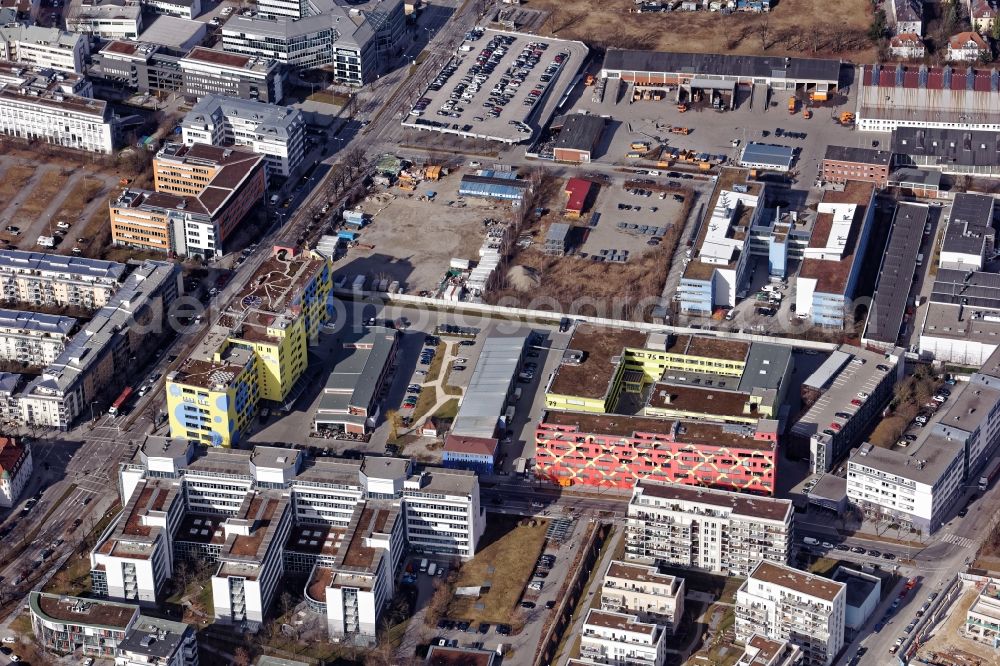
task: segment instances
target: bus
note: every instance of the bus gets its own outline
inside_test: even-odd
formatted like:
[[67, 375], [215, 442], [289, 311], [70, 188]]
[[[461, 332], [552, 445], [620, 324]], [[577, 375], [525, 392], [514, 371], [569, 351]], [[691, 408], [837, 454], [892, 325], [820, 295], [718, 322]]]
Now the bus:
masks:
[[127, 386], [109, 408], [108, 413], [114, 417], [122, 413], [124, 405], [128, 401], [134, 391], [131, 386]]

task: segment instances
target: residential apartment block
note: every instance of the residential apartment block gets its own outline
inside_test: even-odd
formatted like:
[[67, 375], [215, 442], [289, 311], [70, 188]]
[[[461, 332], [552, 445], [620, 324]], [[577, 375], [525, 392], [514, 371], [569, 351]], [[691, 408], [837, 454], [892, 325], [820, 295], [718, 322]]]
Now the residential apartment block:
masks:
[[0, 507], [10, 508], [16, 505], [24, 488], [30, 480], [33, 470], [33, 462], [30, 446], [25, 443], [20, 443], [16, 439], [8, 437], [0, 437]]
[[126, 270], [126, 265], [115, 262], [52, 254], [15, 250], [0, 250], [0, 288], [3, 302], [24, 304], [31, 306], [68, 306], [89, 309], [97, 309], [106, 306], [120, 286]]
[[175, 143], [167, 143], [153, 161], [155, 191], [125, 189], [109, 206], [113, 242], [119, 245], [166, 253], [172, 256], [191, 256], [209, 259], [226, 253], [228, 239], [253, 209], [263, 203], [267, 186], [263, 157], [253, 152], [199, 144], [189, 146]]
[[785, 564], [788, 560], [791, 545], [793, 522], [793, 510], [790, 500], [780, 500], [650, 481], [639, 481], [634, 490], [627, 512], [626, 558], [641, 562], [687, 567], [730, 576], [745, 576], [762, 560]]
[[275, 246], [271, 255], [247, 281], [225, 310], [212, 323], [209, 332], [179, 368], [166, 376], [167, 406], [171, 434], [209, 445], [226, 447], [242, 442], [242, 432], [264, 402], [276, 407], [293, 403], [304, 386], [301, 382], [308, 360], [307, 344], [318, 335], [320, 325], [332, 318], [332, 305], [328, 298], [332, 289], [332, 269], [329, 261], [309, 252], [296, 252], [294, 248]]
[[874, 183], [879, 189], [887, 186], [892, 157], [892, 152], [866, 148], [828, 145], [821, 166], [821, 178], [825, 181], [833, 183], [845, 183], [853, 180]]
[[604, 577], [601, 590], [601, 610], [633, 614], [642, 621], [654, 623], [664, 628], [669, 635], [675, 633], [683, 616], [685, 589], [684, 579], [670, 575], [660, 573], [658, 567], [643, 565], [622, 561], [612, 561]]
[[62, 30], [58, 28], [48, 28], [18, 24], [0, 26], [0, 60], [16, 62], [41, 69], [51, 69], [78, 74], [84, 73], [84, 63], [89, 51], [87, 40], [83, 35]]
[[928, 533], [933, 533], [950, 518], [966, 485], [975, 484], [980, 471], [996, 453], [1000, 444], [1000, 352], [995, 352], [970, 380], [952, 388], [951, 396], [921, 431], [917, 440], [905, 448], [882, 449], [865, 443], [848, 461], [847, 492], [849, 501], [874, 517], [885, 517]]
[[57, 73], [50, 69], [30, 68], [18, 63], [0, 62], [0, 133], [30, 141], [39, 141], [72, 149], [109, 155], [118, 143], [118, 124], [107, 102], [91, 98], [92, 88], [87, 78], [71, 73]]
[[292, 108], [216, 95], [205, 95], [181, 121], [183, 142], [188, 146], [199, 143], [221, 146], [229, 145], [246, 148], [265, 157], [265, 161], [269, 174], [287, 177], [296, 169], [303, 159], [305, 124], [301, 111]]
[[51, 594], [34, 591], [29, 594], [28, 604], [34, 636], [43, 648], [62, 654], [73, 653], [80, 650], [84, 656], [111, 659], [119, 666], [198, 666], [199, 662], [195, 630], [187, 624], [141, 615], [138, 605]]
[[44, 365], [53, 362], [64, 349], [77, 324], [74, 318], [27, 311], [0, 309], [0, 359], [35, 366]]
[[602, 664], [612, 663], [627, 666], [662, 666], [665, 662], [666, 633], [661, 626], [653, 623], [640, 622], [636, 616], [624, 613], [612, 612], [591, 608], [584, 619], [583, 630], [580, 636], [580, 653], [583, 663]]
[[298, 450], [258, 446], [251, 450], [203, 449], [183, 440], [149, 437], [119, 473], [125, 509], [90, 554], [95, 592], [118, 598], [155, 601], [181, 559], [209, 560], [216, 569], [211, 580], [215, 621], [256, 630], [279, 591], [291, 579], [303, 585], [308, 608], [325, 619], [331, 638], [350, 636], [374, 637], [380, 613], [394, 594], [394, 579], [404, 553], [413, 552], [471, 558], [485, 526], [476, 477], [472, 473], [431, 468], [416, 470], [409, 460], [370, 456], [359, 462], [337, 459], [309, 460]]
[[874, 203], [875, 183], [848, 180], [841, 190], [825, 190], [818, 206], [813, 230], [803, 256], [796, 285], [796, 315], [808, 314], [812, 325], [842, 329], [849, 321], [854, 311], [852, 300], [856, 291], [874, 221], [875, 207]]
[[734, 666], [800, 666], [802, 662], [802, 651], [798, 646], [784, 640], [772, 640], [759, 634], [755, 634], [745, 643], [744, 652], [736, 662]]
[[830, 666], [844, 644], [846, 604], [846, 585], [779, 564], [762, 560], [736, 592], [736, 636], [738, 641], [747, 643], [757, 634], [772, 640], [787, 641], [799, 647], [803, 655], [802, 663], [812, 666]]
[[[18, 422], [67, 429], [83, 412], [89, 414], [93, 402], [111, 399], [122, 387], [129, 368], [143, 362], [156, 352], [158, 342], [168, 329], [162, 324], [172, 303], [179, 294], [180, 269], [171, 263], [147, 261], [125, 274], [126, 265], [35, 253], [7, 251], [0, 253], [0, 266], [7, 274], [0, 273], [0, 280], [8, 279], [6, 286], [24, 277], [34, 284], [48, 289], [28, 292], [31, 302], [59, 302], [67, 298], [70, 304], [89, 308], [93, 302], [76, 296], [103, 296], [108, 276], [116, 276], [121, 280], [110, 297], [51, 364], [13, 395], [18, 409]], [[38, 275], [23, 275], [22, 271], [28, 266], [38, 266]], [[65, 268], [63, 273], [47, 273], [59, 265]]]
[[287, 75], [280, 63], [266, 58], [227, 53], [197, 46], [184, 55], [177, 55], [172, 50], [158, 44], [125, 40], [113, 40], [104, 45], [93, 57], [90, 75], [116, 85], [123, 86], [141, 93], [162, 94], [178, 93], [195, 100], [210, 95], [218, 95], [278, 104], [283, 99]]

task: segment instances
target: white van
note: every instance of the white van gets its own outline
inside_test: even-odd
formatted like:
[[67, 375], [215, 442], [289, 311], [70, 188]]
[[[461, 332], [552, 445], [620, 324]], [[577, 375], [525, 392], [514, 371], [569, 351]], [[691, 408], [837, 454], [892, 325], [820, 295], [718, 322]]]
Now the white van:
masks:
[[430, 576], [434, 576], [436, 572], [437, 568], [437, 567], [436, 563], [430, 563], [427, 569], [427, 574]]
[[428, 569], [428, 563], [429, 565], [428, 559], [425, 558], [421, 560], [419, 568], [420, 572], [426, 572]]
[[818, 545], [819, 543], [820, 542], [816, 539], [811, 537], [803, 537], [802, 541], [807, 545]]
[[272, 206], [276, 205], [279, 201], [280, 200], [280, 196], [276, 194], [271, 196], [269, 201]]

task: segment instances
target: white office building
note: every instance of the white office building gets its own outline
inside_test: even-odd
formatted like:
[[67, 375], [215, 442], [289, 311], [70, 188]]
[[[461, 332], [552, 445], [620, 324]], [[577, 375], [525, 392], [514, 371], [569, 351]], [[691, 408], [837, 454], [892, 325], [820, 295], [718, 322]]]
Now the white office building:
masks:
[[260, 56], [294, 67], [307, 68], [326, 66], [332, 71], [334, 80], [344, 85], [360, 86], [374, 79], [401, 49], [405, 31], [404, 0], [378, 0], [342, 6], [333, 0], [266, 0], [257, 4], [257, 15], [253, 17], [238, 15], [231, 18], [223, 27], [223, 48], [226, 52]]
[[756, 633], [773, 640], [787, 641], [798, 646], [803, 652], [803, 664], [810, 666], [828, 666], [833, 663], [844, 642], [847, 588], [844, 584], [771, 562], [760, 562], [736, 593], [736, 640], [747, 644]]
[[[394, 575], [406, 551], [471, 558], [486, 525], [474, 473], [439, 469], [417, 470], [405, 459], [370, 457], [359, 462], [341, 459], [308, 460], [297, 450], [258, 446], [251, 450], [199, 449], [185, 441], [149, 437], [119, 473], [125, 509], [90, 554], [95, 591], [116, 598], [156, 601], [179, 559], [210, 560], [216, 568], [212, 580], [214, 619], [256, 631], [287, 575], [309, 576], [304, 592], [308, 608], [324, 617], [331, 637], [375, 637], [379, 615], [394, 593]], [[433, 505], [435, 521], [428, 520]]]
[[65, 16], [66, 29], [71, 32], [94, 36], [102, 40], [137, 40], [143, 27], [141, 4], [134, 0], [83, 0], [79, 3], [68, 3]]
[[970, 381], [951, 387], [951, 395], [920, 433], [917, 440], [904, 448], [885, 449], [866, 443], [848, 461], [847, 493], [849, 501], [874, 518], [892, 520], [932, 534], [951, 517], [965, 485], [977, 485], [979, 473], [996, 453], [1000, 444], [1000, 352], [995, 352]]
[[619, 666], [662, 666], [665, 661], [666, 632], [658, 624], [640, 622], [636, 616], [624, 613], [610, 612], [592, 608], [587, 613], [580, 638], [580, 656], [583, 663], [604, 664], [615, 664]]
[[0, 133], [30, 141], [39, 141], [73, 149], [111, 155], [118, 135], [117, 122], [106, 102], [85, 96], [91, 89], [82, 77], [70, 73], [53, 77], [51, 71], [12, 66], [8, 63], [0, 63]]
[[612, 561], [604, 578], [601, 590], [601, 610], [634, 614], [641, 620], [661, 625], [670, 634], [675, 633], [683, 616], [685, 587], [683, 578], [660, 573], [658, 567], [622, 561]]
[[265, 164], [270, 174], [287, 177], [298, 167], [304, 156], [305, 121], [301, 112], [295, 108], [208, 94], [200, 100], [181, 121], [183, 144], [205, 143], [220, 146], [228, 145], [243, 146], [265, 157]]
[[54, 361], [64, 349], [77, 323], [73, 318], [34, 312], [4, 309], [0, 308], [0, 359], [23, 363], [33, 366], [45, 365]]
[[745, 576], [762, 560], [785, 564], [788, 560], [793, 524], [793, 510], [791, 501], [653, 481], [639, 481], [636, 485], [628, 508], [626, 553], [628, 558], [643, 562], [687, 567], [730, 576]]
[[85, 60], [89, 50], [87, 40], [83, 35], [54, 28], [48, 28], [18, 24], [0, 26], [0, 59], [22, 63], [35, 67], [52, 69], [79, 74], [84, 73]]

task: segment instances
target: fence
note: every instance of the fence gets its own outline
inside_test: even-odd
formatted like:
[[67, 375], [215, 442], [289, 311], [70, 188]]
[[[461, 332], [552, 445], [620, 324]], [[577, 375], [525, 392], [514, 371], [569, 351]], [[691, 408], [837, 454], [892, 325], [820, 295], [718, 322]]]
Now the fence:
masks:
[[366, 300], [373, 303], [416, 307], [429, 310], [444, 311], [460, 314], [513, 319], [525, 321], [558, 322], [567, 317], [575, 321], [606, 327], [635, 329], [652, 333], [666, 333], [678, 335], [710, 336], [722, 339], [779, 344], [820, 351], [835, 351], [837, 344], [774, 336], [723, 331], [716, 331], [642, 322], [629, 321], [620, 319], [579, 314], [566, 314], [561, 312], [477, 303], [448, 301], [416, 295], [336, 288], [334, 294], [346, 300]]

